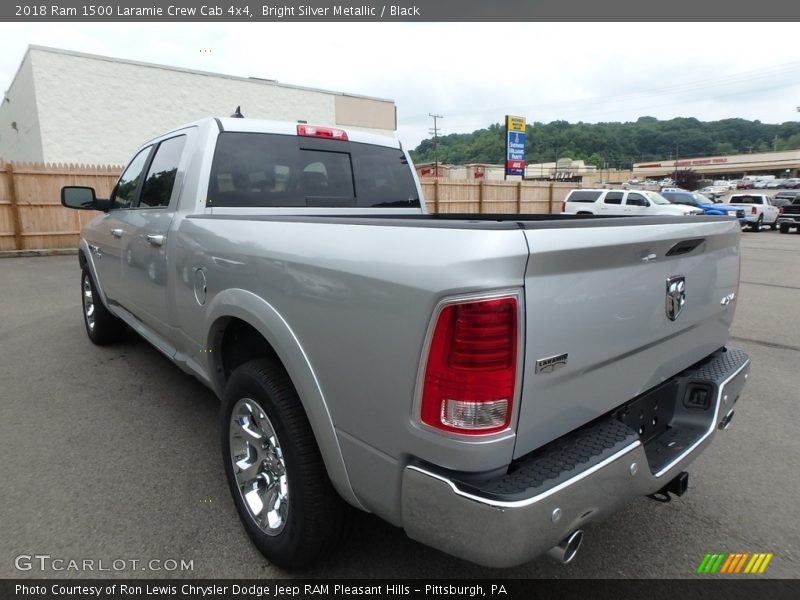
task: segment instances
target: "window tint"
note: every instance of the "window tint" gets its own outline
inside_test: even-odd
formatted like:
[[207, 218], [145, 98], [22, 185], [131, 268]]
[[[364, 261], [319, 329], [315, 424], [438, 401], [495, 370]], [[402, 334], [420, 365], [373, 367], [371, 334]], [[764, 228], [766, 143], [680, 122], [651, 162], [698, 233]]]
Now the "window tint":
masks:
[[143, 187], [138, 206], [143, 207], [168, 207], [172, 192], [179, 163], [187, 136], [179, 136], [160, 142], [147, 174]]
[[410, 167], [401, 150], [374, 145], [287, 135], [232, 132], [222, 132], [218, 138], [209, 184], [207, 204], [211, 206], [266, 207], [376, 207], [381, 206], [420, 207], [420, 202]]
[[582, 190], [577, 190], [570, 192], [569, 196], [567, 199], [568, 202], [579, 202], [590, 203], [594, 202], [598, 199], [602, 192], [598, 191]]
[[757, 196], [744, 195], [742, 196], [735, 196], [730, 199], [729, 203], [734, 204], [740, 203], [745, 204], [761, 204], [761, 198]]
[[603, 202], [605, 204], [622, 205], [623, 192], [608, 192], [605, 197]]
[[629, 193], [626, 203], [627, 205], [645, 207], [649, 206], [648, 201], [642, 195], [634, 193]]
[[110, 200], [112, 208], [130, 208], [137, 192], [142, 173], [146, 163], [152, 147], [148, 146], [140, 151], [133, 159], [123, 173], [112, 192]]

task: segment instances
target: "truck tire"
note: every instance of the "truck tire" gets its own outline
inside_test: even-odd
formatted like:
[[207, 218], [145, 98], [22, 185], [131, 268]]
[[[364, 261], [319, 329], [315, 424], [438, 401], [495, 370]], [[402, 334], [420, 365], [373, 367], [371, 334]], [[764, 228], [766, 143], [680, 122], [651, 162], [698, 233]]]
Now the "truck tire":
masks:
[[271, 563], [288, 570], [301, 569], [322, 558], [333, 550], [342, 537], [349, 519], [350, 508], [336, 492], [327, 475], [322, 457], [306, 415], [293, 385], [284, 369], [267, 359], [257, 359], [244, 364], [234, 370], [225, 388], [221, 413], [222, 452], [226, 477], [240, 518], [252, 542]]
[[782, 222], [779, 226], [780, 233], [784, 234], [789, 233], [790, 229], [788, 224]]
[[82, 308], [84, 323], [89, 339], [96, 345], [107, 345], [119, 341], [125, 337], [127, 327], [125, 323], [108, 311], [98, 293], [92, 277], [87, 268], [82, 268], [81, 282]]
[[763, 221], [763, 215], [759, 215], [759, 216], [756, 222], [751, 225], [751, 228], [753, 232], [760, 232]]
[[779, 228], [779, 217], [776, 216], [775, 220], [770, 226], [771, 230], [774, 231], [778, 230]]

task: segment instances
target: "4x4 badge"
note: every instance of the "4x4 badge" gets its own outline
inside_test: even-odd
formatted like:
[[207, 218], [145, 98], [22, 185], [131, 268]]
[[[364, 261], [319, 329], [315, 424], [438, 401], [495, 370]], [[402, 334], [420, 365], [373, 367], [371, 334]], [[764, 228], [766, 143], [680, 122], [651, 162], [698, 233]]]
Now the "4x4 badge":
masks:
[[681, 276], [675, 276], [667, 279], [666, 284], [666, 296], [665, 311], [667, 316], [670, 320], [675, 321], [682, 311], [686, 301], [685, 284], [685, 277]]

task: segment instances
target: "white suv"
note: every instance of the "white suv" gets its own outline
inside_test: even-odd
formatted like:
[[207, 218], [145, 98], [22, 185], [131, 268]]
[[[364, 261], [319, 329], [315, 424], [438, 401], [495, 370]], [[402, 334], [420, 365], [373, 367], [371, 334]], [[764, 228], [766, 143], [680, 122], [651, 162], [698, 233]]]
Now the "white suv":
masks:
[[690, 215], [703, 214], [703, 210], [695, 207], [673, 204], [656, 192], [644, 190], [600, 189], [571, 190], [562, 206], [562, 213], [571, 214], [618, 215], [622, 216], [645, 215], [649, 216], [658, 215]]

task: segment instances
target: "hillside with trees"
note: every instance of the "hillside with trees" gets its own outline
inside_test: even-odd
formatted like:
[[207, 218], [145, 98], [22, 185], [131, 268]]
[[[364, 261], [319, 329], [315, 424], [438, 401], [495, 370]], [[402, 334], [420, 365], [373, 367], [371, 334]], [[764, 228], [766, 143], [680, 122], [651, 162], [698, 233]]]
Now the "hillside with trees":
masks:
[[[628, 169], [635, 162], [674, 158], [677, 151], [679, 158], [794, 149], [800, 148], [800, 122], [787, 122], [780, 124], [769, 124], [741, 119], [729, 119], [705, 122], [692, 118], [677, 118], [664, 121], [645, 116], [634, 122], [578, 123], [574, 124], [564, 121], [527, 124], [526, 147], [526, 159], [527, 163], [550, 162], [563, 157], [582, 160], [599, 167]], [[439, 137], [437, 156], [439, 162], [447, 164], [488, 163], [502, 164], [504, 160], [505, 127], [500, 124], [493, 124], [486, 128], [467, 134], [452, 134]], [[410, 153], [416, 163], [434, 162], [434, 139], [426, 139]]]

